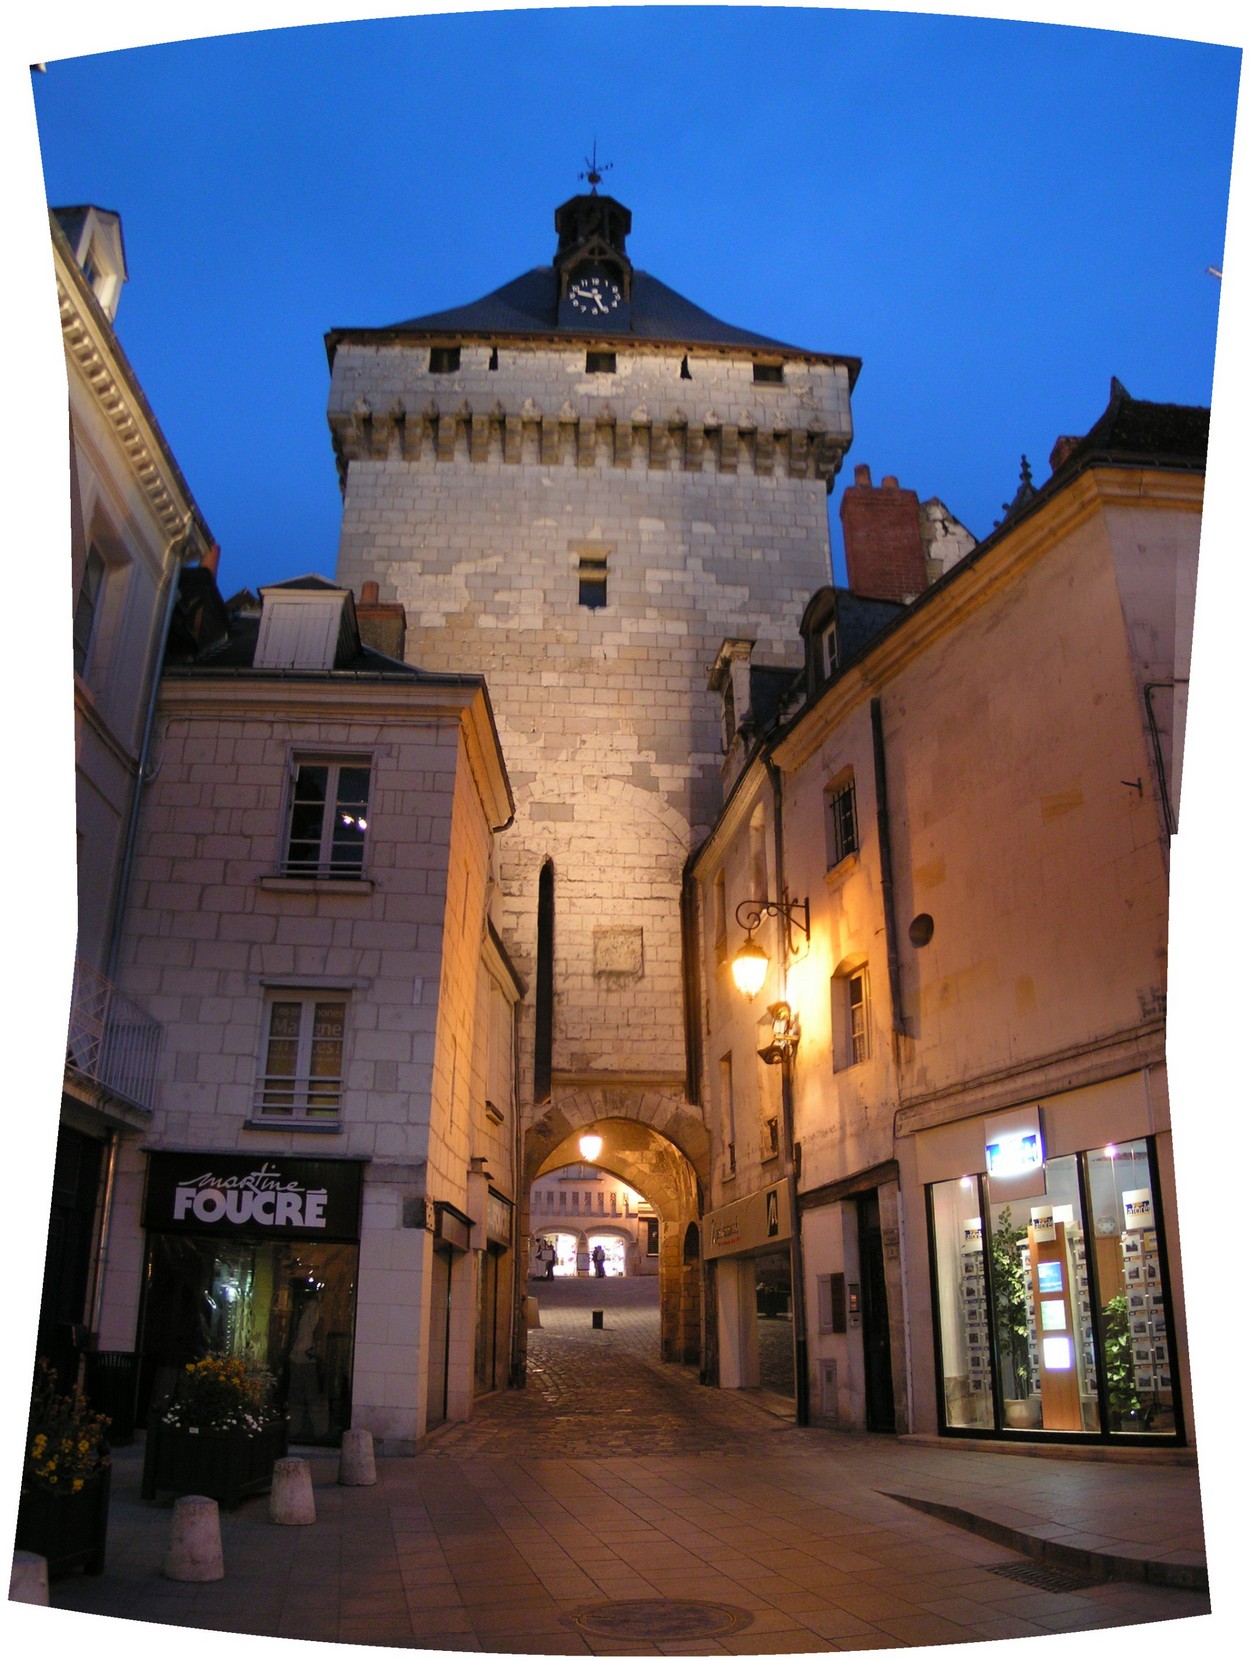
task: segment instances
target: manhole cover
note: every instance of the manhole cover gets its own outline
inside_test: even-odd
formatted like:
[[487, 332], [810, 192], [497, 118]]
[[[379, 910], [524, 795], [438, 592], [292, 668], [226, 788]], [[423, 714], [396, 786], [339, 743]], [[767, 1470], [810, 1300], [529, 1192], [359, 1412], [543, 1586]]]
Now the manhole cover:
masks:
[[726, 1605], [698, 1600], [653, 1599], [612, 1601], [591, 1605], [566, 1617], [569, 1624], [584, 1631], [611, 1638], [640, 1641], [671, 1640], [695, 1640], [743, 1629], [751, 1623], [752, 1617], [748, 1611]]
[[990, 1572], [1044, 1591], [1067, 1592], [1084, 1590], [1103, 1583], [1099, 1577], [1073, 1570], [1068, 1570], [1041, 1563], [1022, 1563], [991, 1566]]

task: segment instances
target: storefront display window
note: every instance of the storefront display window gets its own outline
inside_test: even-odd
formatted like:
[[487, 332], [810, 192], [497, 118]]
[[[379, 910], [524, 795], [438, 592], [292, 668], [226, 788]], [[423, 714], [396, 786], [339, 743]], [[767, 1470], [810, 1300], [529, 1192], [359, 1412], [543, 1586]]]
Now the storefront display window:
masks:
[[994, 1205], [982, 1174], [934, 1184], [929, 1190], [938, 1337], [946, 1429], [1109, 1435], [1176, 1433], [1162, 1251], [1147, 1144], [1142, 1141], [1045, 1161], [1043, 1192]]
[[170, 1396], [180, 1370], [192, 1359], [209, 1353], [240, 1358], [247, 1368], [270, 1372], [290, 1419], [291, 1441], [336, 1445], [350, 1422], [352, 1315], [357, 1247], [308, 1241], [222, 1241], [187, 1235], [165, 1234], [151, 1238], [141, 1349], [153, 1406]]

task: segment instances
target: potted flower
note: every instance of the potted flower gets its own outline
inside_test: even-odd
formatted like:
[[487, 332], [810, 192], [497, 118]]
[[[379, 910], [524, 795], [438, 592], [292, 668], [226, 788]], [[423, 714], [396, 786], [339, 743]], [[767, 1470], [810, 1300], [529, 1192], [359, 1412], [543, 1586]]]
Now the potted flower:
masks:
[[108, 1418], [92, 1412], [79, 1392], [60, 1393], [55, 1372], [43, 1359], [36, 1364], [15, 1540], [15, 1547], [45, 1557], [50, 1577], [80, 1569], [96, 1574], [103, 1571], [108, 1517], [110, 1458], [107, 1436]]
[[274, 1462], [286, 1452], [287, 1419], [271, 1405], [273, 1380], [268, 1374], [247, 1372], [240, 1358], [209, 1354], [185, 1366], [169, 1407], [150, 1416], [146, 1437], [142, 1489], [143, 1498], [151, 1500], [163, 1489], [177, 1494], [200, 1493], [232, 1508], [248, 1495], [265, 1492], [271, 1485]]

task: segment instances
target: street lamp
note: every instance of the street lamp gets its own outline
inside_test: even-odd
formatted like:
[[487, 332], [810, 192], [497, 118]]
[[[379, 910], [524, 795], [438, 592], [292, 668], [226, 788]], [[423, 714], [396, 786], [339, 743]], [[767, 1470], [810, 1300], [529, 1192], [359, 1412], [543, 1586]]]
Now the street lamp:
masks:
[[784, 891], [780, 901], [748, 899], [741, 902], [735, 910], [736, 922], [747, 931], [747, 937], [733, 957], [731, 969], [735, 985], [748, 1000], [754, 999], [764, 984], [769, 960], [767, 954], [754, 938], [754, 932], [766, 916], [779, 916], [784, 919], [786, 931], [786, 956], [792, 955], [794, 948], [792, 930], [797, 927], [806, 938], [810, 938], [810, 913], [808, 900], [790, 902]]
[[603, 1138], [595, 1134], [588, 1133], [580, 1137], [578, 1145], [580, 1154], [586, 1164], [595, 1164], [601, 1152], [603, 1144]]

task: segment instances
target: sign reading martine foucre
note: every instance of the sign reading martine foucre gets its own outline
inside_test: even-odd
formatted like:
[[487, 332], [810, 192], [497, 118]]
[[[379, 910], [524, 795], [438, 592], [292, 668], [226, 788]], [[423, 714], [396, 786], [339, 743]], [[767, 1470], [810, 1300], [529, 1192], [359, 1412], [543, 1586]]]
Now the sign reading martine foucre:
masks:
[[155, 1231], [229, 1234], [238, 1237], [306, 1236], [324, 1240], [355, 1241], [359, 1236], [361, 1165], [347, 1161], [182, 1153], [150, 1155], [144, 1214], [144, 1227]]

